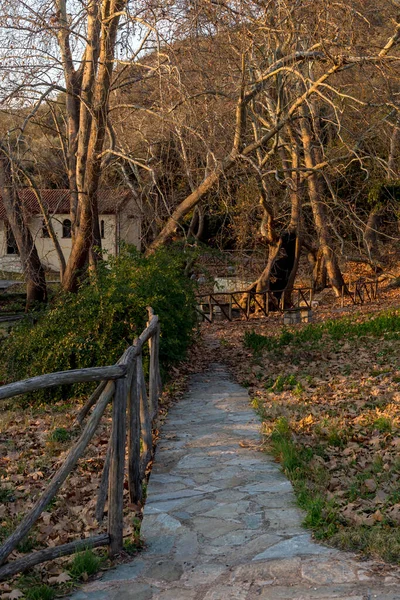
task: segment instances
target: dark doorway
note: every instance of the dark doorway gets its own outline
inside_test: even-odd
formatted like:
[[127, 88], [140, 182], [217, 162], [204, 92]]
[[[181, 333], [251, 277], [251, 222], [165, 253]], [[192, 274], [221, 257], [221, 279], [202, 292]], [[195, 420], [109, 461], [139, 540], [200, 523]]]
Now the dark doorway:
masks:
[[13, 233], [11, 227], [7, 224], [6, 230], [7, 252], [8, 255], [17, 255], [19, 254], [17, 244]]

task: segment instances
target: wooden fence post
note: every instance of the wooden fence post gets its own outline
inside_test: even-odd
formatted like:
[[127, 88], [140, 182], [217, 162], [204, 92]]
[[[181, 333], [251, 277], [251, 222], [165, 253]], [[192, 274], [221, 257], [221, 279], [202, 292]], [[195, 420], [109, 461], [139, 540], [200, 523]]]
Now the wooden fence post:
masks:
[[116, 380], [112, 419], [111, 452], [108, 496], [109, 500], [108, 513], [108, 532], [110, 537], [109, 554], [113, 556], [121, 552], [123, 548], [123, 503], [124, 481], [125, 455], [126, 431], [127, 382], [126, 378]]
[[149, 369], [149, 402], [150, 420], [153, 421], [158, 412], [158, 344], [157, 334], [159, 329], [158, 327], [155, 335], [149, 339], [149, 350], [150, 354]]
[[159, 406], [158, 402], [160, 397], [162, 393], [162, 382], [160, 364], [160, 343], [161, 327], [159, 322], [158, 324], [156, 336], [157, 350], [157, 391], [158, 389], [157, 396], [157, 412]]
[[132, 376], [128, 399], [128, 480], [130, 501], [135, 504], [142, 500], [142, 489], [140, 473], [140, 391], [138, 377], [138, 370], [137, 366], [138, 358], [136, 358], [132, 366]]
[[[9, 555], [26, 535], [72, 471], [93, 437], [109, 401], [114, 395], [112, 432], [105, 460], [95, 514], [100, 521], [103, 517], [104, 507], [107, 496], [107, 479], [109, 504], [108, 517], [108, 533], [45, 549], [16, 560], [0, 568], [0, 580], [48, 560], [67, 555], [86, 547], [97, 547], [109, 543], [109, 554], [114, 555], [123, 550], [123, 505], [126, 437], [126, 410], [129, 395], [130, 410], [129, 415], [130, 455], [130, 487], [132, 499], [137, 501], [141, 496], [140, 472], [145, 470], [152, 453], [152, 433], [147, 394], [143, 371], [141, 354], [144, 343], [153, 338], [152, 385], [155, 406], [162, 388], [159, 366], [159, 349], [160, 327], [157, 316], [151, 310], [151, 318], [148, 328], [139, 336], [136, 346], [128, 347], [116, 365], [52, 373], [0, 387], [0, 399], [12, 397], [19, 394], [60, 384], [107, 380], [98, 386], [79, 415], [81, 422], [93, 405], [93, 410], [79, 438], [73, 446], [64, 462], [53, 476], [45, 490], [28, 513], [0, 548], [0, 566], [4, 563]], [[142, 432], [145, 451], [140, 459], [140, 411], [142, 419]], [[139, 412], [139, 397], [142, 398]]]
[[107, 450], [100, 483], [95, 512], [96, 519], [99, 523], [103, 520], [104, 516], [104, 511], [105, 505], [107, 498], [108, 493], [109, 477], [111, 454], [111, 443], [109, 443]]
[[137, 358], [137, 375], [138, 387], [140, 395], [140, 415], [142, 444], [142, 451], [140, 465], [140, 474], [142, 480], [144, 476], [146, 468], [151, 456], [152, 448], [152, 429], [146, 388], [142, 363], [142, 357], [140, 354]]

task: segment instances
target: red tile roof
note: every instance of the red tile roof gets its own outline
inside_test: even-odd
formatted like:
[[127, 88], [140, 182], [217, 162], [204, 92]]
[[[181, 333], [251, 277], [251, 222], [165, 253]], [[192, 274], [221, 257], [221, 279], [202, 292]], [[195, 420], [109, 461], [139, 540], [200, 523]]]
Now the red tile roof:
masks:
[[[70, 211], [70, 191], [67, 189], [43, 189], [39, 191], [43, 202], [50, 214], [68, 214]], [[100, 190], [99, 195], [99, 210], [100, 214], [113, 214], [118, 212], [118, 208], [128, 200], [131, 195], [130, 191], [125, 189], [119, 190], [113, 189], [111, 190]], [[41, 214], [41, 212], [34, 193], [30, 188], [22, 188], [18, 193], [21, 199], [27, 215]], [[4, 220], [6, 215], [2, 200], [0, 193], [0, 220]]]

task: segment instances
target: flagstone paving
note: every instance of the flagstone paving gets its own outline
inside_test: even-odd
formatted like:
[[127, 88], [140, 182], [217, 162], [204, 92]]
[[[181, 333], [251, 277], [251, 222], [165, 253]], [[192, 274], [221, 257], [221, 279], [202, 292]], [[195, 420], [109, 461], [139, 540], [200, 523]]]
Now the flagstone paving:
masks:
[[171, 409], [162, 431], [149, 484], [142, 528], [146, 549], [131, 562], [119, 566], [74, 594], [70, 600], [370, 600], [400, 600], [400, 582], [396, 567], [390, 576], [376, 575], [373, 562], [358, 562], [354, 555], [333, 550], [314, 542], [309, 533], [301, 527], [302, 513], [295, 505], [292, 487], [273, 460], [260, 450], [260, 422], [250, 406], [246, 390], [233, 382], [223, 366], [215, 364], [204, 374], [193, 377], [187, 396]]

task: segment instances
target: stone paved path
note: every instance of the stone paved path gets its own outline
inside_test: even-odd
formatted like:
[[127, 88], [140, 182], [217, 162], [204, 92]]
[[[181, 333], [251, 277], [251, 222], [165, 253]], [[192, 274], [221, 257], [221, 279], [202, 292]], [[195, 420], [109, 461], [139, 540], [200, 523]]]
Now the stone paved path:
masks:
[[357, 562], [354, 556], [317, 545], [301, 526], [302, 515], [295, 506], [291, 485], [273, 460], [258, 450], [260, 423], [250, 407], [247, 392], [232, 381], [222, 366], [214, 365], [207, 373], [193, 378], [189, 392], [184, 399], [171, 409], [157, 449], [155, 462], [150, 479], [142, 529], [147, 549], [132, 561], [106, 573], [103, 578], [87, 585], [72, 596], [71, 600], [370, 600], [400, 600], [400, 584], [395, 568], [391, 577], [373, 576], [372, 563]]

